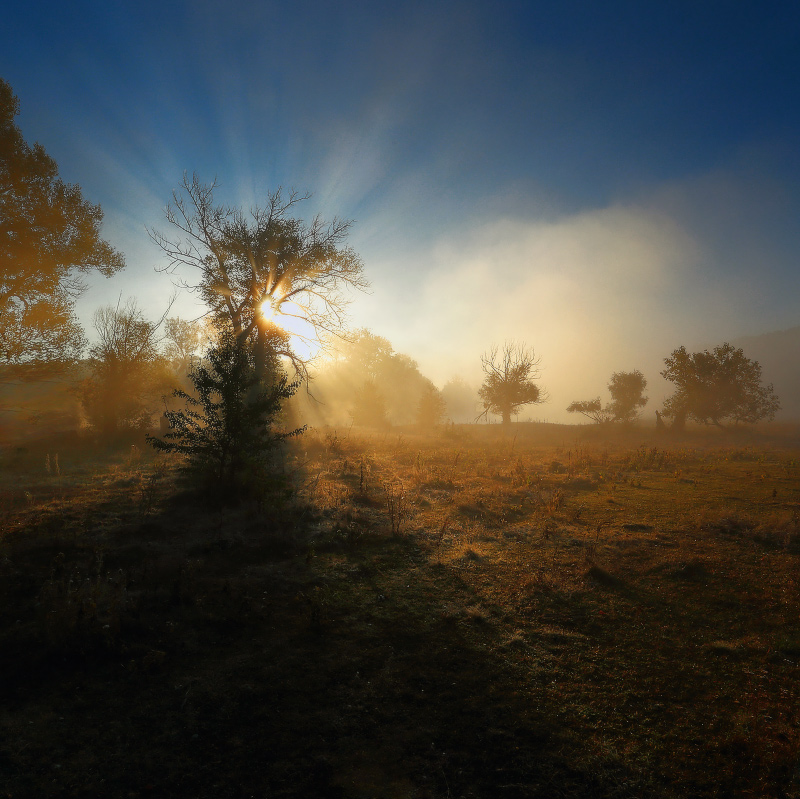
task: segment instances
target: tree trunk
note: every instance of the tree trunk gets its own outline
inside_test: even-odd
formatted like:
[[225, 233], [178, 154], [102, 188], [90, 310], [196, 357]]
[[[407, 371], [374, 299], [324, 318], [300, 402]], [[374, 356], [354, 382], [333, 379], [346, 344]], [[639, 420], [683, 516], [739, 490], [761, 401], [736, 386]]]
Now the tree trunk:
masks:
[[677, 431], [684, 431], [685, 429], [687, 415], [687, 411], [682, 410], [675, 413], [671, 426], [671, 429]]
[[251, 404], [256, 401], [258, 397], [265, 387], [267, 375], [267, 341], [265, 324], [262, 322], [257, 324], [256, 330], [257, 334], [253, 352], [255, 377], [258, 378], [248, 391], [248, 400]]
[[263, 322], [258, 324], [257, 329], [257, 337], [254, 352], [254, 365], [259, 389], [262, 388], [267, 376], [267, 346], [266, 327]]
[[511, 414], [510, 409], [502, 409], [502, 425], [505, 430], [509, 430], [511, 423]]

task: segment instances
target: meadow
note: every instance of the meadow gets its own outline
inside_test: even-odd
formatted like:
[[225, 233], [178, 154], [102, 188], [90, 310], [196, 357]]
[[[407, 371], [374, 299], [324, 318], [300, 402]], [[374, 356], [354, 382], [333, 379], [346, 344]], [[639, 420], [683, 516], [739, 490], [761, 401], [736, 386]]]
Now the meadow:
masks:
[[116, 451], [86, 446], [69, 437], [3, 448], [0, 460], [0, 796], [19, 797], [429, 797], [800, 797], [800, 436], [796, 430], [733, 433], [692, 431], [679, 438], [637, 428], [612, 433], [599, 427], [519, 424], [505, 437], [498, 425], [449, 426], [426, 436], [411, 429], [376, 433], [347, 428], [310, 430], [293, 443], [268, 502], [210, 508], [181, 485], [175, 458], [157, 458], [140, 442]]

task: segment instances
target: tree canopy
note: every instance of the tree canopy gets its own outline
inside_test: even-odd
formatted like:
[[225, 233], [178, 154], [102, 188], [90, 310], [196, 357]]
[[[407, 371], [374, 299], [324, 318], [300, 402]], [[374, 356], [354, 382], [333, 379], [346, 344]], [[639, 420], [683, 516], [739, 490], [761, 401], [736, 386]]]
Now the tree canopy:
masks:
[[677, 349], [665, 360], [666, 367], [660, 374], [677, 387], [675, 393], [664, 402], [664, 416], [674, 419], [679, 428], [688, 417], [700, 423], [722, 426], [723, 421], [754, 423], [763, 419], [772, 419], [780, 406], [779, 398], [774, 394], [773, 385], [761, 386], [761, 367], [758, 362], [747, 358], [742, 349], [735, 348], [728, 342], [713, 349], [689, 354], [684, 346]]
[[566, 409], [568, 413], [579, 413], [596, 423], [603, 424], [613, 422], [630, 423], [639, 417], [639, 408], [644, 407], [648, 400], [643, 394], [647, 381], [641, 371], [635, 370], [631, 372], [614, 372], [608, 384], [608, 388], [612, 398], [612, 402], [603, 406], [599, 397], [589, 400], [572, 402]]
[[303, 413], [321, 424], [346, 424], [352, 419], [355, 424], [376, 427], [412, 424], [418, 421], [417, 413], [420, 401], [425, 393], [434, 387], [430, 380], [420, 373], [417, 363], [407, 355], [395, 352], [390, 341], [365, 329], [359, 329], [337, 344], [336, 357], [321, 361], [314, 371], [311, 397], [303, 398]]
[[256, 372], [263, 375], [270, 352], [288, 357], [300, 373], [306, 375], [306, 361], [292, 349], [289, 336], [281, 324], [281, 319], [299, 321], [300, 327], [292, 323], [292, 335], [317, 344], [323, 335], [340, 333], [345, 325], [346, 288], [366, 289], [361, 258], [345, 244], [352, 222], [335, 218], [327, 223], [317, 216], [309, 224], [293, 216], [300, 203], [310, 196], [279, 190], [268, 193], [264, 207], [253, 207], [247, 212], [214, 202], [215, 182], [203, 185], [195, 174], [191, 180], [185, 175], [181, 188], [173, 193], [173, 203], [167, 208], [166, 217], [176, 234], [175, 238], [152, 230], [150, 236], [170, 259], [166, 268], [176, 274], [187, 267], [194, 275], [182, 277], [185, 286], [197, 292], [212, 310], [216, 323], [229, 326], [235, 335], [253, 345]]
[[164, 325], [165, 347], [165, 354], [177, 374], [182, 375], [187, 374], [192, 359], [205, 343], [208, 343], [214, 331], [209, 326], [200, 321], [191, 321], [177, 317], [166, 318]]
[[57, 165], [40, 144], [28, 145], [15, 121], [20, 105], [8, 83], [0, 79], [0, 363], [13, 367], [23, 376], [38, 376], [44, 368], [74, 361], [86, 345], [83, 332], [74, 314], [74, 301], [85, 288], [81, 275], [94, 269], [108, 277], [124, 267], [124, 259], [98, 234], [103, 216], [100, 207], [84, 200], [79, 186], [64, 183], [59, 177]]
[[431, 383], [424, 390], [417, 406], [416, 421], [421, 428], [430, 430], [443, 423], [447, 413], [447, 405], [442, 393]]
[[483, 415], [493, 414], [501, 416], [503, 425], [508, 427], [512, 415], [517, 415], [522, 406], [544, 402], [546, 398], [539, 387], [532, 381], [539, 376], [539, 360], [535, 356], [534, 351], [521, 344], [506, 342], [501, 350], [496, 346], [482, 356], [481, 360], [484, 373], [486, 377], [478, 392], [484, 407]]
[[612, 400], [609, 409], [615, 421], [626, 423], [632, 422], [639, 417], [639, 409], [644, 407], [648, 401], [648, 397], [643, 396], [647, 385], [647, 381], [642, 372], [637, 369], [630, 372], [616, 372], [612, 374], [608, 387]]
[[565, 409], [570, 413], [579, 413], [594, 422], [600, 424], [607, 423], [613, 421], [614, 415], [609, 405], [603, 407], [599, 396], [591, 400], [579, 401], [574, 401]]

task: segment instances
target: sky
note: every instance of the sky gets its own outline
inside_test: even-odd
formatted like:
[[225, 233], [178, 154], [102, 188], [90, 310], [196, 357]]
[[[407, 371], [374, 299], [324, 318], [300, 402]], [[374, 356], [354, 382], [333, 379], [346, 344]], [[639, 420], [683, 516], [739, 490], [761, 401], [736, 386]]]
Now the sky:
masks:
[[[482, 352], [505, 341], [524, 342], [536, 351], [549, 401], [522, 416], [551, 421], [577, 421], [564, 412], [571, 400], [602, 396], [612, 371], [643, 370], [654, 409], [669, 389], [658, 373], [674, 348], [705, 349], [732, 339], [800, 326], [800, 5], [788, 2], [558, 2], [281, 2], [41, 2], [33, 0], [6, 8], [0, 36], [0, 73], [20, 99], [19, 125], [29, 142], [39, 141], [59, 165], [61, 176], [104, 210], [103, 236], [126, 256], [127, 270], [110, 279], [94, 279], [77, 307], [90, 335], [93, 310], [133, 296], [152, 318], [161, 315], [173, 286], [158, 269], [165, 261], [146, 229], [168, 231], [163, 210], [186, 172], [218, 183], [217, 200], [248, 209], [279, 186], [313, 193], [300, 212], [354, 220], [349, 243], [362, 257], [371, 292], [352, 296], [350, 323], [386, 337], [440, 387], [456, 373], [477, 386]], [[188, 319], [203, 311], [184, 291], [173, 310]]]

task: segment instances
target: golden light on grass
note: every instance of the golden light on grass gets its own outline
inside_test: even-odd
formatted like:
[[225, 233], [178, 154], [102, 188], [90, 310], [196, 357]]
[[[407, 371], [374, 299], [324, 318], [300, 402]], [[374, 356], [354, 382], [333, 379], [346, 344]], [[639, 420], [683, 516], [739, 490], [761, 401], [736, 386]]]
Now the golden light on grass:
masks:
[[[129, 527], [138, 523], [144, 542], [164, 531], [153, 514], [147, 527], [138, 522], [143, 513], [158, 513], [180, 489], [178, 463], [150, 466], [145, 452], [98, 460], [89, 452], [80, 456], [97, 477], [58, 475], [45, 469], [48, 441], [0, 468], [0, 530], [0, 565], [14, 561], [0, 583], [0, 598], [14, 590], [14, 605], [0, 601], [0, 634], [18, 642], [23, 667], [56, 651], [78, 657], [90, 635], [100, 636], [108, 653], [125, 653], [150, 699], [135, 711], [148, 724], [161, 723], [169, 735], [183, 735], [186, 720], [174, 712], [175, 696], [157, 689], [169, 664], [200, 663], [205, 673], [221, 675], [204, 687], [204, 700], [224, 708], [239, 697], [238, 675], [261, 668], [262, 642], [272, 650], [271, 673], [299, 706], [290, 720], [291, 743], [278, 750], [268, 778], [288, 772], [300, 753], [309, 760], [318, 752], [303, 726], [311, 715], [331, 730], [355, 708], [371, 708], [378, 694], [397, 734], [413, 736], [420, 724], [447, 741], [463, 765], [475, 757], [474, 735], [452, 736], [453, 725], [464, 724], [463, 696], [470, 696], [470, 724], [517, 726], [525, 736], [550, 736], [560, 748], [532, 750], [562, 795], [571, 795], [577, 774], [598, 782], [598, 795], [618, 794], [621, 773], [631, 795], [717, 797], [722, 782], [738, 795], [780, 796], [797, 765], [798, 658], [800, 654], [800, 595], [795, 589], [800, 553], [800, 522], [794, 513], [800, 477], [796, 440], [753, 438], [753, 444], [701, 430], [677, 442], [653, 430], [617, 430], [599, 438], [581, 430], [567, 447], [561, 425], [519, 425], [513, 441], [498, 436], [496, 426], [465, 425], [432, 436], [404, 429], [402, 437], [359, 428], [309, 429], [286, 456], [316, 480], [292, 468], [299, 503], [315, 513], [301, 526], [292, 507], [266, 519], [286, 525], [279, 544], [293, 550], [314, 532], [302, 570], [262, 547], [263, 524], [241, 525], [241, 510], [224, 508], [209, 526], [205, 507], [187, 508], [186, 523], [170, 537], [156, 568], [143, 572], [129, 556]], [[337, 692], [314, 690], [320, 635], [332, 635], [345, 623], [359, 634], [340, 637], [330, 654], [332, 668], [350, 674], [355, 661], [382, 662], [403, 633], [428, 642]], [[3, 718], [11, 734], [57, 750], [62, 733], [36, 706], [42, 670], [13, 671], [22, 699]], [[87, 659], [82, 694], [103, 725], [115, 724], [129, 676], [127, 668], [112, 680], [102, 661]], [[81, 707], [61, 701], [79, 762], [113, 757], [115, 748], [84, 727]], [[522, 784], [531, 765], [500, 733], [481, 741], [487, 756]], [[104, 520], [108, 559], [123, 566], [98, 573], [83, 521], [90, 511]], [[51, 791], [53, 775], [36, 770], [38, 751], [15, 753], [22, 768], [9, 786]], [[182, 614], [165, 653], [159, 631], [169, 624], [171, 608], [162, 601], [165, 580], [181, 587]], [[233, 631], [225, 649], [197, 646], [211, 613]], [[257, 647], [238, 621], [244, 609], [256, 619], [280, 606], [281, 626], [262, 625]], [[140, 478], [150, 470], [162, 477], [151, 504], [142, 504]], [[133, 757], [147, 757], [153, 742], [145, 735], [131, 739]], [[279, 575], [254, 596], [252, 569]], [[353, 745], [371, 752], [370, 729], [354, 728]], [[66, 690], [56, 673], [44, 687], [59, 698]], [[194, 768], [193, 751], [177, 754], [182, 772]], [[80, 464], [78, 449], [61, 451], [61, 461]], [[207, 596], [206, 586], [224, 581], [227, 591]], [[196, 697], [184, 684], [181, 695], [190, 711]], [[244, 741], [241, 763], [259, 754]], [[458, 778], [481, 780], [480, 764]], [[35, 581], [44, 587], [38, 593], [16, 590]], [[293, 321], [291, 303], [283, 303], [280, 317]], [[241, 666], [228, 679], [231, 651]], [[251, 565], [243, 571], [241, 547], [246, 545]], [[4, 501], [12, 493], [26, 492], [24, 502]], [[194, 559], [198, 545], [215, 557]], [[185, 579], [184, 565], [192, 559], [192, 580]], [[580, 771], [562, 769], [567, 755]], [[476, 683], [491, 685], [492, 691], [474, 692]], [[98, 511], [97, 483], [106, 488]], [[137, 592], [124, 592], [135, 574]], [[571, 737], [559, 739], [568, 718]]]

